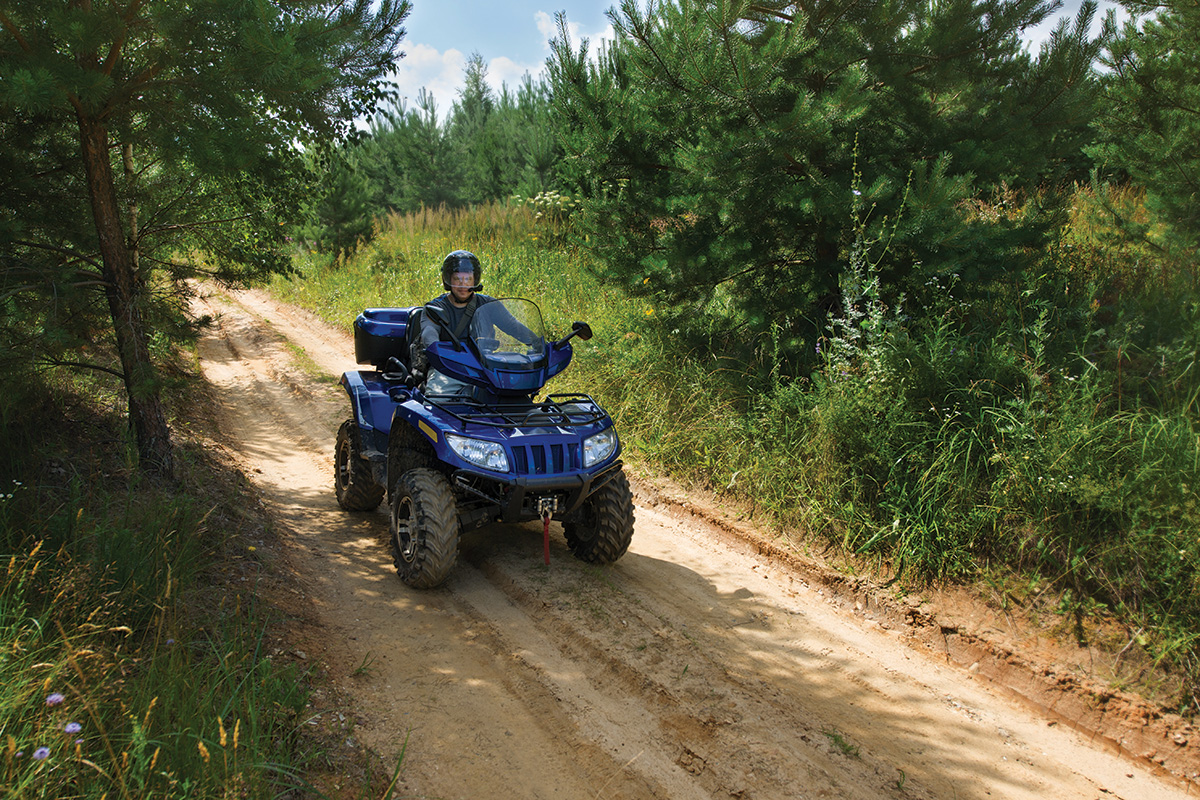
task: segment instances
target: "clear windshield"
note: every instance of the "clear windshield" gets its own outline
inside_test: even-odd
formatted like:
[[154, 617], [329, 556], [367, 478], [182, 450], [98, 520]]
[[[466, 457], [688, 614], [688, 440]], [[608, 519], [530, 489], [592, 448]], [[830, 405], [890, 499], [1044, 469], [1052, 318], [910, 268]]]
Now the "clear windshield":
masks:
[[478, 345], [486, 369], [516, 371], [535, 370], [545, 366], [546, 354], [543, 324], [539, 308], [531, 301], [519, 298], [504, 298], [479, 306], [471, 321], [471, 336]]

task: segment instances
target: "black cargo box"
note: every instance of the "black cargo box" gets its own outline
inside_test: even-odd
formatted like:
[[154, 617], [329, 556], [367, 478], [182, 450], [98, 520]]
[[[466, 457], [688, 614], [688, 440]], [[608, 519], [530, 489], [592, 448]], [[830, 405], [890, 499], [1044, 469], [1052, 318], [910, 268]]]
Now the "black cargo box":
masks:
[[369, 364], [378, 369], [385, 368], [389, 357], [398, 357], [406, 366], [408, 361], [407, 335], [409, 318], [419, 307], [411, 308], [367, 308], [356, 318], [354, 326], [355, 361], [360, 364]]

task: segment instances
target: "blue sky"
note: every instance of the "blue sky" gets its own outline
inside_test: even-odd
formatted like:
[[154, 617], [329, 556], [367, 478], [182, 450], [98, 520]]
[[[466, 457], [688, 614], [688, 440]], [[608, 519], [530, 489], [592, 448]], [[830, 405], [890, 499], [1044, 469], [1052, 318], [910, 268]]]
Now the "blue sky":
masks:
[[414, 104], [419, 89], [425, 87], [436, 96], [440, 116], [444, 118], [462, 85], [462, 78], [467, 59], [474, 52], [480, 53], [488, 67], [488, 82], [497, 90], [503, 83], [514, 89], [526, 72], [539, 77], [550, 54], [549, 40], [557, 35], [555, 16], [560, 11], [566, 12], [574, 43], [586, 37], [594, 48], [602, 38], [611, 38], [613, 33], [605, 12], [616, 3], [612, 0], [503, 0], [499, 2], [481, 2], [477, 0], [413, 0], [413, 7], [405, 26], [408, 33], [400, 47], [407, 54], [400, 62], [396, 79], [402, 96]]
[[[488, 68], [488, 81], [497, 91], [503, 83], [515, 89], [524, 74], [541, 75], [550, 52], [548, 41], [556, 35], [555, 14], [565, 11], [574, 43], [586, 37], [594, 49], [602, 39], [613, 37], [606, 11], [617, 4], [617, 0], [504, 0], [488, 2], [477, 0], [412, 0], [413, 9], [406, 23], [407, 34], [401, 46], [406, 55], [399, 63], [396, 79], [401, 94], [412, 108], [420, 88], [427, 88], [436, 98], [440, 118], [444, 119], [458, 96], [467, 59], [474, 52], [479, 52]], [[1074, 16], [1082, 0], [1065, 0], [1060, 14]], [[1047, 23], [1029, 36], [1035, 42], [1046, 36], [1052, 25]], [[1105, 7], [1113, 5], [1111, 1], [1102, 0], [1097, 25]]]

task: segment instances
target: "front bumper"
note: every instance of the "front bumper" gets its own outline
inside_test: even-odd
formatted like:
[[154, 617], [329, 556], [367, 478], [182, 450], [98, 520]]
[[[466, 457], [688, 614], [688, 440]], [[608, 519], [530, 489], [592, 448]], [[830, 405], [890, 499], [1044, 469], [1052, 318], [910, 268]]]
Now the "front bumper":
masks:
[[556, 519], [576, 513], [590, 495], [617, 475], [623, 464], [618, 458], [593, 472], [564, 475], [529, 476], [523, 475], [498, 479], [495, 473], [465, 469], [456, 470], [451, 477], [454, 487], [472, 498], [483, 501], [499, 509], [498, 516], [503, 522], [510, 523], [532, 520], [539, 518], [539, 500], [554, 499]]

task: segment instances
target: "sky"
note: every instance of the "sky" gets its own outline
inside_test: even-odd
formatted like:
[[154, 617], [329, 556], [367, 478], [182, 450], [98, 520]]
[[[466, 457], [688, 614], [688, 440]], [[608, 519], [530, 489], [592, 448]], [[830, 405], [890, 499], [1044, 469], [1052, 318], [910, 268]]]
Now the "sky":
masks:
[[412, 0], [413, 8], [405, 24], [407, 34], [401, 44], [405, 56], [400, 62], [395, 80], [402, 96], [412, 108], [421, 87], [428, 89], [436, 99], [440, 117], [444, 118], [462, 86], [464, 70], [469, 56], [478, 51], [487, 66], [488, 82], [497, 92], [503, 83], [515, 90], [525, 73], [539, 77], [550, 54], [549, 40], [557, 36], [556, 13], [565, 11], [575, 47], [585, 37], [594, 49], [602, 38], [613, 38], [612, 27], [606, 15], [614, 0], [457, 0]]
[[[406, 56], [400, 60], [395, 80], [408, 108], [414, 107], [419, 90], [424, 87], [435, 96], [439, 117], [444, 120], [461, 89], [466, 60], [477, 51], [486, 63], [488, 83], [498, 92], [503, 83], [515, 90], [525, 73], [540, 78], [550, 55], [549, 40], [557, 36], [556, 13], [565, 12], [574, 46], [587, 37], [593, 52], [602, 40], [614, 37], [606, 11], [617, 4], [617, 0], [433, 0], [412, 0], [413, 7], [405, 25], [407, 34], [400, 46]], [[1065, 0], [1059, 14], [1074, 17], [1082, 0]], [[1033, 44], [1046, 37], [1054, 24], [1046, 23], [1028, 36]], [[1113, 5], [1112, 0], [1101, 0], [1101, 10], [1095, 23], [1097, 29], [1105, 7]]]

